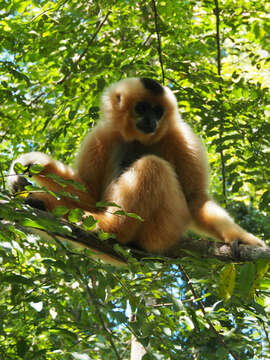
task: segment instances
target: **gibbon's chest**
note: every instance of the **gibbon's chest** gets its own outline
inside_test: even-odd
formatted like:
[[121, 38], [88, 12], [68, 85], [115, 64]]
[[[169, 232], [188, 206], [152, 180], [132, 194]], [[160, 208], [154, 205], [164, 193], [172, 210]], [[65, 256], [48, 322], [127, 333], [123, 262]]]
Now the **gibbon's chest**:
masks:
[[116, 179], [136, 161], [142, 157], [146, 155], [155, 155], [160, 156], [160, 155], [154, 146], [147, 146], [143, 144], [138, 141], [134, 141], [130, 142], [124, 142], [117, 145], [112, 153], [111, 160], [114, 171], [113, 178]]
[[[194, 181], [195, 183], [195, 188], [199, 178], [203, 182], [201, 171], [196, 166], [197, 162], [192, 157], [188, 150], [183, 147], [180, 149], [173, 141], [166, 140], [166, 142], [161, 142], [147, 146], [138, 141], [126, 142], [118, 143], [113, 149], [110, 157], [108, 170], [103, 186], [103, 190], [112, 182], [116, 180], [136, 161], [142, 157], [148, 155], [155, 155], [169, 162], [173, 168], [185, 194], [188, 198], [194, 189]], [[177, 161], [175, 158], [175, 148], [178, 148]]]

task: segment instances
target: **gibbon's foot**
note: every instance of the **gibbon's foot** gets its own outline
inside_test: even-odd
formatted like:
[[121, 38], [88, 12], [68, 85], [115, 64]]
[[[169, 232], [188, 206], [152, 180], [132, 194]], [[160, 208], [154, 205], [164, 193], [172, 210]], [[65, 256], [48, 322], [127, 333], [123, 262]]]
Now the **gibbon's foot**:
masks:
[[255, 236], [251, 234], [246, 232], [241, 229], [241, 232], [237, 234], [235, 234], [235, 236], [226, 237], [225, 242], [226, 243], [232, 246], [236, 241], [240, 244], [255, 246], [263, 247], [267, 247], [266, 243]]
[[[22, 165], [27, 166], [27, 169], [22, 173], [24, 174], [16, 174], [14, 168], [14, 164], [15, 166], [16, 162], [20, 162], [20, 158], [19, 157], [18, 161], [12, 163], [8, 178], [8, 185], [10, 189], [10, 190], [13, 194], [22, 191], [24, 191], [26, 186], [31, 185], [32, 185], [25, 177], [24, 175], [31, 177], [30, 170], [32, 163], [24, 164]], [[20, 157], [23, 158], [23, 156]]]
[[30, 195], [26, 198], [25, 203], [34, 208], [40, 210], [47, 211], [47, 208], [45, 204], [42, 200], [35, 198], [31, 197], [31, 195]]

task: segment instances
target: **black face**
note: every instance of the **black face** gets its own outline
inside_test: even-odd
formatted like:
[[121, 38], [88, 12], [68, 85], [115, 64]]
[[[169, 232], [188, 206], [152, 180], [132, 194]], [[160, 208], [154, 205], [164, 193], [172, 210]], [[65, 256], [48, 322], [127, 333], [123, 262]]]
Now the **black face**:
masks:
[[162, 105], [156, 104], [151, 104], [150, 102], [146, 101], [140, 101], [134, 106], [134, 111], [138, 119], [136, 126], [137, 129], [147, 134], [149, 134], [155, 132], [156, 128], [157, 128], [158, 122], [162, 117], [164, 113], [164, 109]]

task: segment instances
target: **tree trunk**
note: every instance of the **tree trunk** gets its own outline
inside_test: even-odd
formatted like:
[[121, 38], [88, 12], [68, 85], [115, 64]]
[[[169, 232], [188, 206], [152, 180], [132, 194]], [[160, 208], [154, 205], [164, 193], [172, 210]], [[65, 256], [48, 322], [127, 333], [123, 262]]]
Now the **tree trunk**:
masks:
[[130, 360], [141, 360], [144, 354], [146, 354], [146, 351], [144, 347], [137, 341], [136, 337], [132, 334], [131, 343], [131, 355]]

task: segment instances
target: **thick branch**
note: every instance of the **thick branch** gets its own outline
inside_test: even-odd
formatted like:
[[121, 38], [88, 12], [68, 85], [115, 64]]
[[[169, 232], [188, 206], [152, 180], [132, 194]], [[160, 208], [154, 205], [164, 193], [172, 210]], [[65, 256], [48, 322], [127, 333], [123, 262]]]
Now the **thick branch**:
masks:
[[[226, 262], [240, 262], [255, 261], [259, 259], [266, 259], [270, 261], [270, 248], [263, 248], [255, 246], [241, 245], [235, 250], [231, 247], [225, 244], [216, 242], [212, 240], [187, 238], [182, 240], [164, 257], [162, 257], [135, 249], [125, 248], [130, 249], [131, 255], [140, 260], [153, 259], [164, 259], [168, 258], [171, 260], [181, 258], [190, 255], [196, 256], [202, 258], [214, 258]], [[59, 224], [59, 230], [46, 230], [35, 227], [27, 226], [21, 221], [23, 210], [16, 210], [18, 217], [14, 219], [17, 227], [32, 232], [37, 232], [47, 237], [56, 237], [62, 240], [66, 240], [93, 250], [93, 256], [118, 265], [123, 265], [127, 263], [126, 258], [114, 246], [118, 243], [114, 240], [110, 239], [102, 242], [94, 232], [86, 231], [76, 225], [63, 220], [56, 220]], [[33, 215], [33, 219], [55, 220], [54, 216], [49, 213], [35, 209]], [[61, 226], [68, 231], [63, 234]]]

